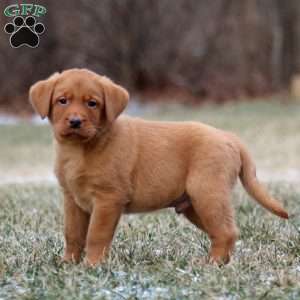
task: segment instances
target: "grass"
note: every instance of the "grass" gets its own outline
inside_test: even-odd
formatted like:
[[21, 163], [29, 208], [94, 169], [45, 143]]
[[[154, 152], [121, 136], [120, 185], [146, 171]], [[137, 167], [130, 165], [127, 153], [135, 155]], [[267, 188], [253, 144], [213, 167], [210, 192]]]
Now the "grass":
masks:
[[48, 126], [34, 126], [28, 123], [20, 123], [22, 124], [14, 125], [0, 126], [0, 181], [8, 178], [21, 177], [25, 178], [42, 176], [51, 173], [54, 158], [53, 154], [54, 154], [50, 129]]
[[[171, 210], [153, 214], [133, 216], [124, 216], [119, 226], [108, 262], [96, 269], [88, 269], [81, 265], [59, 265], [59, 258], [63, 252], [62, 213], [60, 197], [57, 187], [49, 185], [7, 185], [0, 189], [1, 206], [0, 213], [0, 230], [1, 234], [0, 253], [0, 299], [7, 299], [178, 299], [209, 299], [219, 297], [226, 299], [280, 299], [285, 298], [300, 299], [300, 238], [299, 234], [300, 222], [296, 218], [288, 222], [280, 220], [250, 202], [245, 193], [239, 189], [235, 192], [234, 198], [241, 235], [232, 262], [228, 266], [220, 268], [213, 266], [201, 266], [197, 264], [196, 258], [207, 253], [209, 243], [206, 236], [192, 226], [181, 217], [177, 217]], [[291, 211], [299, 215], [299, 191], [292, 186], [279, 184], [271, 187], [275, 194], [286, 201]]]
[[[186, 299], [300, 299], [300, 186], [283, 178], [272, 182], [272, 176], [267, 183], [271, 192], [283, 201], [293, 215], [290, 221], [284, 221], [272, 215], [251, 201], [239, 185], [233, 194], [233, 202], [236, 208], [236, 217], [241, 233], [231, 264], [221, 268], [214, 266], [202, 266], [197, 263], [197, 258], [207, 254], [209, 242], [205, 235], [171, 210], [166, 210], [152, 214], [124, 216], [119, 225], [108, 261], [100, 267], [92, 270], [81, 265], [60, 265], [59, 260], [63, 250], [63, 226], [61, 194], [56, 184], [52, 182], [5, 183], [5, 178], [40, 176], [51, 173], [53, 155], [50, 129], [46, 126], [33, 126], [25, 123], [18, 125], [0, 126], [0, 231], [0, 299]], [[265, 103], [229, 105], [222, 107], [204, 107], [199, 111], [184, 109], [175, 105], [158, 111], [154, 110], [144, 111], [147, 118], [182, 120], [190, 119], [203, 121], [238, 133], [250, 147], [259, 166], [273, 174], [277, 172], [283, 173], [291, 168], [299, 169], [300, 161], [298, 156], [299, 142], [297, 138], [300, 108], [296, 105], [284, 105], [277, 102], [271, 104]]]

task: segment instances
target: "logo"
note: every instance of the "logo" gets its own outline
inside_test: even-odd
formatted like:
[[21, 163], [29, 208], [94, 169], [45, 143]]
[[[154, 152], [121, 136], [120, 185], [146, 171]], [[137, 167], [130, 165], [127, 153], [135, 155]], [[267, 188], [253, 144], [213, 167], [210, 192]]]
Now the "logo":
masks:
[[6, 7], [4, 11], [4, 16], [13, 18], [12, 22], [7, 23], [4, 27], [5, 32], [10, 35], [10, 39], [9, 39], [11, 47], [16, 48], [23, 46], [27, 46], [31, 48], [35, 48], [38, 47], [40, 40], [40, 36], [45, 32], [45, 27], [42, 23], [37, 21], [36, 19], [46, 14], [47, 11], [46, 8], [40, 5], [28, 4], [14, 4]]

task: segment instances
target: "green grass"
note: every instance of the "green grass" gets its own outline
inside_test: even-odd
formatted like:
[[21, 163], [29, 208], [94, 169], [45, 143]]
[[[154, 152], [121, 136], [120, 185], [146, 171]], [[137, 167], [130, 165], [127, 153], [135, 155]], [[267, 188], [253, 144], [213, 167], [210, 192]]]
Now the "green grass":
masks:
[[51, 172], [54, 158], [54, 154], [50, 129], [48, 126], [34, 126], [28, 123], [24, 123], [17, 125], [0, 126], [0, 183], [2, 178], [18, 176], [25, 178], [29, 176], [42, 176]]
[[272, 194], [281, 199], [293, 217], [287, 222], [272, 215], [253, 202], [238, 185], [232, 198], [236, 209], [236, 217], [241, 234], [231, 263], [224, 267], [202, 266], [197, 263], [198, 258], [208, 253], [209, 241], [205, 235], [171, 210], [166, 210], [151, 214], [124, 216], [119, 225], [108, 262], [93, 270], [80, 265], [60, 265], [59, 260], [63, 251], [63, 224], [61, 195], [57, 185], [52, 182], [39, 183], [33, 180], [22, 184], [7, 184], [5, 180], [10, 177], [10, 183], [16, 178], [30, 179], [50, 176], [53, 163], [53, 148], [49, 126], [35, 126], [25, 123], [0, 127], [0, 299], [188, 299], [300, 299], [300, 188], [297, 181], [289, 181], [284, 175], [290, 170], [300, 170], [299, 151], [300, 147], [299, 130], [300, 105], [290, 104], [258, 102], [233, 104], [217, 107], [209, 106], [198, 109], [188, 109], [175, 105], [167, 106], [144, 112], [147, 118], [163, 120], [193, 120], [202, 121], [237, 133], [248, 145], [257, 163], [258, 169], [272, 175], [266, 180]]
[[[193, 226], [170, 210], [144, 215], [124, 216], [119, 226], [108, 262], [95, 269], [89, 269], [81, 265], [59, 265], [59, 259], [63, 252], [62, 213], [60, 197], [57, 187], [49, 185], [8, 185], [0, 188], [0, 230], [1, 234], [0, 253], [0, 299], [187, 299], [210, 299], [218, 297], [225, 299], [299, 299], [300, 295], [300, 222], [298, 217], [288, 221], [282, 221], [251, 202], [242, 190], [237, 189], [234, 195], [234, 201], [237, 213], [237, 218], [241, 233], [232, 262], [227, 266], [219, 268], [215, 266], [202, 266], [197, 263], [197, 258], [207, 254], [209, 243], [207, 237]], [[300, 194], [292, 185], [278, 184], [270, 187], [274, 194], [285, 200], [292, 212], [299, 215], [300, 209], [298, 201]]]

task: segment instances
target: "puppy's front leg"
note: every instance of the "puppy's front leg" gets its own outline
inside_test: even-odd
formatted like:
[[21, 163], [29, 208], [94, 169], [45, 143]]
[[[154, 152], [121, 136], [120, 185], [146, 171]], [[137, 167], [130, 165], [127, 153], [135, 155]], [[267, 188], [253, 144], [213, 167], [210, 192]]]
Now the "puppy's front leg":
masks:
[[87, 238], [86, 256], [85, 263], [90, 266], [94, 266], [102, 262], [108, 252], [115, 230], [121, 215], [122, 209], [122, 205], [112, 200], [112, 202], [106, 198], [103, 202], [102, 199], [96, 199], [91, 217]]
[[81, 253], [85, 246], [87, 232], [89, 221], [89, 215], [82, 210], [75, 202], [71, 194], [67, 192], [64, 192], [64, 224], [65, 246], [64, 255], [62, 260], [66, 262], [71, 262], [73, 261], [78, 262], [80, 259]]

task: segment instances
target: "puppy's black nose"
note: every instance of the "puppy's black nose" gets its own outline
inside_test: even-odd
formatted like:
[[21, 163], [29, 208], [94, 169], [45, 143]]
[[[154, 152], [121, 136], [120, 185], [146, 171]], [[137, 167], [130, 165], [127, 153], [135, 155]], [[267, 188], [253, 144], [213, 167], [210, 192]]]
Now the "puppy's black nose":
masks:
[[80, 118], [76, 117], [75, 117], [73, 118], [72, 118], [69, 120], [70, 128], [75, 129], [77, 129], [81, 127], [81, 123], [82, 123]]

